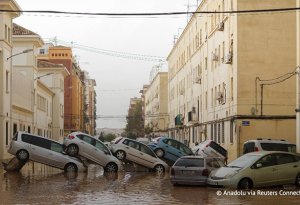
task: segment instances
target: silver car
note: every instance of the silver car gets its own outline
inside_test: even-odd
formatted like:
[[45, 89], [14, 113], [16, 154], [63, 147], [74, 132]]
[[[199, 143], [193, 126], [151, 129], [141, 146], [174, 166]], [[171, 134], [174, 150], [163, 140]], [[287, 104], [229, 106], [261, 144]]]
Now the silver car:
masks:
[[135, 140], [121, 137], [119, 139], [118, 137], [110, 147], [115, 156], [120, 160], [127, 160], [148, 168], [152, 169], [159, 173], [163, 173], [168, 167], [168, 166], [163, 160], [159, 159], [151, 149], [146, 145]]
[[260, 152], [252, 152], [244, 155], [238, 158], [230, 163], [225, 167], [223, 167], [212, 172], [207, 182], [210, 185], [220, 187], [226, 187], [244, 189], [250, 189], [256, 187], [291, 184], [294, 184], [299, 187], [300, 185], [300, 155], [292, 153], [277, 151], [264, 151]]
[[86, 170], [83, 164], [77, 159], [69, 156], [63, 153], [63, 145], [57, 142], [50, 139], [35, 135], [23, 132], [17, 132], [14, 136], [10, 144], [8, 151], [11, 154], [15, 155], [20, 161], [24, 163], [30, 160], [34, 161], [51, 166], [57, 168], [62, 169], [66, 172], [73, 171], [77, 172], [78, 171], [82, 171]]
[[81, 156], [103, 167], [106, 172], [116, 172], [122, 170], [122, 166], [118, 159], [112, 155], [112, 154], [106, 145], [99, 140], [95, 138], [84, 133], [78, 132], [74, 132], [65, 137], [64, 140], [64, 144], [66, 147], [66, 152], [71, 156]]
[[221, 159], [219, 158], [206, 157], [196, 156], [183, 156], [177, 160], [171, 168], [170, 173], [170, 180], [173, 185], [179, 184], [192, 185], [206, 185], [206, 182], [209, 175], [212, 170], [225, 166]]

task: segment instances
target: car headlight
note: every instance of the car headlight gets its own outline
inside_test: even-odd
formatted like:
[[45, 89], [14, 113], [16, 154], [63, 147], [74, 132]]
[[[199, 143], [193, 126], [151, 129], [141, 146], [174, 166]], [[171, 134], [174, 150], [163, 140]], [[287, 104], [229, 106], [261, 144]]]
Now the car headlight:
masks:
[[227, 175], [224, 176], [225, 179], [227, 179], [231, 178], [236, 175], [239, 171], [240, 170], [236, 170], [232, 172], [227, 174]]

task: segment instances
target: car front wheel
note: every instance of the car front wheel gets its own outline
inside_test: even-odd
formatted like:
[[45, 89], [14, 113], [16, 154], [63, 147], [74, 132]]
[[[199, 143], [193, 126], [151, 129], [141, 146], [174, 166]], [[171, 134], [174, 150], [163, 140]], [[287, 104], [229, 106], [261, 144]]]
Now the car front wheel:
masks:
[[69, 163], [65, 165], [64, 171], [67, 172], [77, 172], [78, 169], [76, 164], [72, 163]]
[[164, 173], [165, 169], [163, 165], [159, 164], [154, 167], [154, 171], [159, 174]]
[[29, 154], [28, 151], [24, 150], [19, 150], [16, 155], [19, 161], [20, 160], [22, 162], [27, 162], [29, 158]]
[[296, 178], [295, 185], [298, 187], [300, 187], [300, 173], [299, 173]]
[[71, 156], [73, 156], [73, 157], [78, 155], [79, 149], [77, 145], [73, 144], [72, 144], [68, 146], [67, 149], [67, 154]]
[[106, 172], [117, 172], [118, 170], [118, 166], [114, 163], [109, 163], [109, 165], [108, 163], [104, 169]]
[[162, 158], [164, 155], [164, 151], [161, 149], [159, 148], [155, 150], [155, 154], [160, 158]]
[[117, 150], [115, 154], [117, 158], [117, 159], [122, 160], [124, 160], [126, 157], [126, 155], [124, 151], [120, 150], [118, 150], [118, 152]]
[[250, 179], [242, 179], [239, 183], [238, 188], [241, 189], [245, 189], [246, 190], [254, 188], [253, 187], [253, 185]]

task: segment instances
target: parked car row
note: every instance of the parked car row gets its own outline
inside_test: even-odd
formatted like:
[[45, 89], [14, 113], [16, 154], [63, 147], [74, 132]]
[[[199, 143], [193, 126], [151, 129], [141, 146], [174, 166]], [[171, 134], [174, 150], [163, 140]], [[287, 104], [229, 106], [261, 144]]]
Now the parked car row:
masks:
[[221, 187], [239, 189], [249, 189], [266, 186], [294, 184], [298, 187], [300, 186], [300, 155], [295, 153], [279, 151], [260, 151], [258, 152], [253, 152], [243, 155], [230, 163], [226, 166], [220, 158], [205, 157], [199, 156], [186, 156], [178, 159], [171, 168], [170, 173], [170, 180], [172, 184], [199, 185], [206, 185], [216, 187]]

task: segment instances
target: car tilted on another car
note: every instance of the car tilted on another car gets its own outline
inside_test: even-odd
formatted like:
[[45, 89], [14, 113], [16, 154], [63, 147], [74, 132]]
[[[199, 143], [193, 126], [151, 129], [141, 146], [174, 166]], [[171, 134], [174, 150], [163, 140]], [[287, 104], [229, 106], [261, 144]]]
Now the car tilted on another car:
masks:
[[47, 138], [23, 132], [17, 132], [14, 136], [10, 144], [8, 151], [11, 154], [15, 155], [20, 161], [24, 163], [30, 160], [51, 166], [57, 168], [62, 169], [66, 172], [73, 171], [77, 172], [78, 171], [83, 171], [86, 169], [82, 163], [77, 159], [69, 156], [63, 153], [63, 145], [57, 142]]
[[277, 151], [263, 151], [261, 152], [252, 152], [244, 155], [238, 158], [230, 163], [225, 167], [220, 168], [216, 170], [212, 171], [207, 182], [209, 185], [221, 187], [226, 187], [244, 189], [248, 189], [257, 187], [278, 185], [293, 184], [299, 187], [300, 185], [300, 155], [292, 153]]
[[206, 185], [206, 182], [209, 175], [212, 170], [225, 166], [221, 159], [217, 158], [208, 157], [194, 156], [183, 156], [177, 160], [171, 168], [170, 173], [170, 180], [172, 184], [177, 185], [175, 184], [196, 185]]
[[205, 140], [198, 145], [193, 148], [192, 150], [196, 156], [197, 155], [204, 157], [214, 157], [221, 158], [223, 162], [227, 163], [227, 157], [228, 155], [227, 150], [226, 150], [221, 146], [212, 140]]
[[122, 137], [115, 139], [114, 144], [110, 145], [111, 150], [114, 154], [119, 160], [127, 160], [148, 168], [152, 169], [159, 173], [164, 172], [168, 167], [168, 166], [163, 160], [159, 159], [151, 149], [144, 144], [135, 140], [127, 138]]
[[183, 156], [191, 155], [195, 155], [194, 154], [190, 148], [181, 142], [171, 138], [165, 137], [161, 137], [156, 140], [156, 142], [152, 142], [149, 144], [148, 145], [155, 153], [158, 157], [166, 159], [166, 160], [174, 162], [179, 158]]
[[65, 137], [64, 140], [64, 146], [65, 144], [67, 154], [71, 156], [78, 157], [80, 156], [85, 158], [92, 162], [104, 167], [105, 172], [116, 172], [120, 170], [121, 170], [122, 166], [118, 159], [112, 155], [112, 154], [106, 145], [99, 140], [95, 138], [84, 133], [78, 132], [74, 132]]

